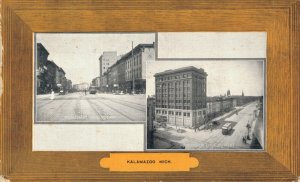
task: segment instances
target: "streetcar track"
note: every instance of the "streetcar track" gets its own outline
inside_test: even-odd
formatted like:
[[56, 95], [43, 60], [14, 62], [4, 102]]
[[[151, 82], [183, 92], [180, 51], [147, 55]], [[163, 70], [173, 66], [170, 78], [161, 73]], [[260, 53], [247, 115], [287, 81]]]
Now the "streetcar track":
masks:
[[65, 103], [67, 103], [68, 100], [66, 100], [56, 108], [55, 107], [55, 111], [53, 111], [51, 115], [49, 115], [45, 118], [48, 118], [46, 120], [48, 121], [49, 119], [49, 121], [53, 119], [53, 117], [58, 113], [56, 111], [60, 109]]
[[90, 99], [86, 99], [88, 103], [89, 103], [91, 107], [94, 111], [94, 113], [95, 111], [101, 121], [105, 121], [104, 120], [102, 116], [102, 114], [100, 114], [98, 110], [94, 107], [94, 105], [99, 106], [97, 105], [96, 104], [91, 102]]
[[[147, 112], [143, 109], [137, 108], [132, 106], [126, 105], [126, 107], [130, 107], [130, 108], [143, 112]], [[117, 103], [123, 106], [125, 106], [125, 105], [119, 102], [111, 100], [109, 100], [109, 101]], [[125, 102], [126, 102], [126, 101], [125, 100]]]
[[145, 107], [145, 104], [141, 104], [137, 103], [124, 100], [118, 99], [118, 101], [126, 102], [129, 103], [134, 104]]
[[136, 120], [124, 114], [118, 110], [110, 106], [108, 106], [110, 105], [103, 102], [100, 102], [109, 108], [120, 114], [125, 117], [131, 121], [135, 121]]
[[43, 104], [37, 104], [39, 103], [36, 104], [38, 109], [42, 108], [47, 105], [53, 102], [55, 100], [50, 100], [50, 101]]

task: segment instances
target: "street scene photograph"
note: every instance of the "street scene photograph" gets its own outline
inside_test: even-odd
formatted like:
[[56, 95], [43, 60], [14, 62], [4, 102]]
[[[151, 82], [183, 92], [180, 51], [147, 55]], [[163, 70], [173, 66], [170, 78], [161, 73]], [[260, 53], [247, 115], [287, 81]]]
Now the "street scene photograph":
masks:
[[146, 75], [147, 83], [146, 89], [147, 101], [147, 149], [152, 150], [263, 150], [264, 144], [264, 59], [246, 60], [227, 60], [196, 60], [190, 61], [186, 60], [160, 61], [151, 62], [147, 63], [147, 71]]
[[146, 93], [146, 62], [155, 60], [155, 51], [154, 47], [155, 37], [155, 33], [37, 33], [35, 36], [35, 123], [146, 123], [146, 104], [147, 100]]

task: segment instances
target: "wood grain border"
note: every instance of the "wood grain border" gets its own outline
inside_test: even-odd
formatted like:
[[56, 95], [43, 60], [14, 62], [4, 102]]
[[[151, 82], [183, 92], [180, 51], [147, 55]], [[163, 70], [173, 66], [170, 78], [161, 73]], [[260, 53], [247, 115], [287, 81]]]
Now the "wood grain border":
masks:
[[[103, 0], [99, 1], [67, 0], [54, 1], [40, 0], [4, 0], [2, 5], [3, 67], [2, 75], [3, 79], [3, 93], [1, 97], [0, 141], [1, 151], [0, 157], [1, 161], [0, 171], [4, 176], [12, 181], [34, 181], [55, 180], [60, 181], [93, 180], [119, 180], [136, 181], [161, 180], [165, 181], [184, 180], [206, 180], [239, 181], [245, 180], [262, 181], [295, 180], [300, 174], [300, 145], [299, 96], [300, 24], [300, 2], [295, 0], [212, 0], [208, 1], [200, 0], [192, 0], [187, 3], [179, 0], [161, 0], [153, 1], [139, 0], [129, 1]], [[201, 165], [190, 172], [168, 173], [111, 173], [104, 169], [99, 168], [98, 163], [100, 158], [108, 156], [108, 153], [100, 152], [32, 152], [32, 111], [32, 82], [33, 32], [120, 32], [126, 32], [203, 31], [264, 31], [268, 32], [267, 73], [267, 140], [265, 152], [194, 152], [190, 155], [199, 159]]]

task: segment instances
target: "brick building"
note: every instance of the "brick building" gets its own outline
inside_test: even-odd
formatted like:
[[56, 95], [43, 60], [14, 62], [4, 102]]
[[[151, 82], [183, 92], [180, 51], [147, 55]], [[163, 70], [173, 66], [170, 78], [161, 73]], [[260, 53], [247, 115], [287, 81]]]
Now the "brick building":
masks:
[[37, 43], [36, 50], [37, 48], [36, 61], [37, 61], [36, 66], [36, 80], [37, 94], [46, 93], [48, 92], [47, 83], [47, 66], [46, 64], [48, 60], [49, 53], [45, 47], [40, 43]]
[[126, 91], [124, 92], [132, 92], [134, 87], [134, 89], [135, 93], [143, 93], [145, 92], [146, 84], [146, 62], [149, 61], [154, 61], [155, 59], [155, 54], [154, 43], [152, 44], [141, 44], [137, 45], [134, 49], [123, 56], [122, 58], [125, 62], [125, 81], [126, 87], [125, 85]]
[[151, 61], [155, 61], [155, 56], [154, 43], [152, 44], [139, 44], [132, 50], [125, 54], [121, 57], [113, 64], [111, 64], [101, 76], [100, 79], [101, 79], [100, 90], [106, 92], [115, 92], [132, 93], [134, 87], [135, 93], [145, 93], [146, 85], [146, 63], [144, 62]]
[[199, 69], [192, 66], [172, 70], [168, 70], [155, 74], [156, 100], [156, 117], [162, 116], [167, 117], [167, 123], [172, 125], [190, 127], [198, 126], [204, 124], [205, 120], [206, 112], [206, 94], [207, 90], [206, 86], [207, 84], [206, 77], [207, 79], [207, 74], [203, 69]]

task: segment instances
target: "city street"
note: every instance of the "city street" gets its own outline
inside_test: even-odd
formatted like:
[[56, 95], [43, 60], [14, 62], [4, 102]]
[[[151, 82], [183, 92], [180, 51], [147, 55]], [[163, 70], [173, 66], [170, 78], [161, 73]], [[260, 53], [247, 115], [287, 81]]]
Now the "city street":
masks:
[[36, 102], [36, 106], [37, 112], [36, 121], [41, 123], [44, 122], [145, 122], [146, 118], [146, 99], [145, 95], [122, 95], [106, 94], [102, 93], [92, 94], [81, 92], [77, 92], [73, 93], [69, 93], [65, 95], [55, 95], [55, 99], [51, 100], [49, 95], [37, 95]]
[[[215, 119], [221, 123], [217, 126], [211, 129], [205, 129], [203, 128], [196, 132], [192, 129], [186, 128], [181, 128], [184, 132], [178, 132], [174, 126], [169, 126], [166, 128], [158, 128], [154, 134], [158, 141], [154, 141], [154, 145], [161, 147], [165, 142], [160, 139], [168, 139], [171, 143], [184, 146], [186, 150], [213, 149], [249, 149], [250, 147], [251, 140], [247, 140], [247, 144], [243, 142], [242, 138], [248, 134], [246, 126], [248, 122], [254, 128], [256, 120], [253, 113], [256, 108], [257, 102], [253, 102], [241, 108], [237, 115], [235, 112], [227, 113]], [[233, 127], [233, 130], [227, 135], [222, 135], [222, 126], [229, 121]]]

